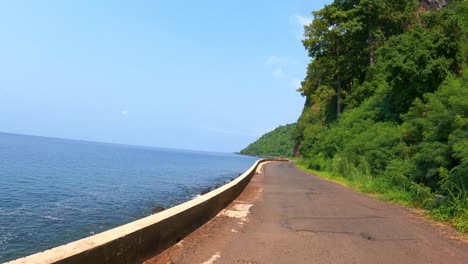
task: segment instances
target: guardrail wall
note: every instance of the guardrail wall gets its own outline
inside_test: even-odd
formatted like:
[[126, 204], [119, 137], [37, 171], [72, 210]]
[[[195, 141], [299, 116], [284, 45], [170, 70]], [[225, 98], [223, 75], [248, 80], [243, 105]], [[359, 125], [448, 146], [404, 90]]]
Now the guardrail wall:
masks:
[[259, 164], [274, 159], [264, 159], [258, 161], [240, 176], [229, 183], [199, 197], [161, 212], [98, 234], [32, 255], [9, 262], [7, 264], [32, 263], [52, 263], [75, 264], [81, 263], [94, 264], [100, 264], [107, 263], [111, 264], [126, 263], [140, 263], [160, 253], [176, 243], [215, 216], [238, 196], [244, 189], [254, 175]]

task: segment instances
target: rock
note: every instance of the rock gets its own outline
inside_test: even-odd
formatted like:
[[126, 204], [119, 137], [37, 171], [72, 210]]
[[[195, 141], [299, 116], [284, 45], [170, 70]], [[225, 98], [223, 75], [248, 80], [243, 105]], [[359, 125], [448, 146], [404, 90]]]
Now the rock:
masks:
[[152, 213], [153, 214], [155, 214], [161, 212], [165, 210], [165, 208], [161, 206], [157, 206], [153, 208]]
[[435, 206], [438, 207], [439, 207], [446, 198], [445, 196], [437, 194], [436, 196], [435, 194]]

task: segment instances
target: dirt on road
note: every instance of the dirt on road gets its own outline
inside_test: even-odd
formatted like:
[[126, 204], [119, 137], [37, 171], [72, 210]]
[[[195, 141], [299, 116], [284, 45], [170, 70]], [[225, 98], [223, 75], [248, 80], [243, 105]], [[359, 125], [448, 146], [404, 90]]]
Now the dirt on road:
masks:
[[401, 206], [377, 200], [349, 189], [339, 184], [325, 180], [296, 169], [292, 162], [271, 162], [263, 165], [244, 191], [236, 200], [214, 218], [173, 247], [146, 262], [147, 264], [172, 263], [318, 263], [429, 263], [468, 263], [468, 243], [448, 237], [440, 231], [445, 230], [431, 224], [412, 211]]

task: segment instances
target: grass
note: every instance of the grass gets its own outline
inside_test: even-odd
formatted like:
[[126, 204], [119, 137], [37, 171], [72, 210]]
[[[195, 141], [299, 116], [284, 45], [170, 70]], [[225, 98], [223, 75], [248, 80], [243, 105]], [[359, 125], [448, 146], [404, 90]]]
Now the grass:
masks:
[[409, 193], [405, 191], [401, 190], [391, 189], [387, 187], [377, 179], [371, 177], [353, 174], [349, 177], [342, 176], [325, 171], [319, 171], [307, 168], [304, 164], [299, 163], [295, 165], [301, 169], [305, 171], [321, 177], [327, 179], [343, 184], [357, 191], [370, 194], [374, 197], [381, 200], [395, 202], [406, 206], [410, 206], [412, 205]]
[[391, 177], [372, 177], [368, 171], [351, 166], [333, 166], [330, 170], [334, 172], [311, 170], [303, 160], [299, 160], [295, 166], [305, 171], [329, 180], [335, 181], [360, 192], [369, 194], [375, 198], [400, 204], [406, 207], [412, 208], [425, 209], [427, 213], [426, 216], [434, 220], [450, 224], [463, 233], [468, 233], [468, 198], [466, 190], [459, 190], [457, 195], [453, 194], [445, 198], [442, 202], [438, 202], [434, 194], [430, 192], [429, 188], [415, 183], [406, 179]]
[[445, 201], [445, 203], [438, 207], [431, 210], [431, 214], [432, 218], [436, 220], [449, 222], [457, 229], [465, 233], [468, 233], [468, 194], [465, 188], [458, 190], [458, 194], [450, 193], [450, 198]]

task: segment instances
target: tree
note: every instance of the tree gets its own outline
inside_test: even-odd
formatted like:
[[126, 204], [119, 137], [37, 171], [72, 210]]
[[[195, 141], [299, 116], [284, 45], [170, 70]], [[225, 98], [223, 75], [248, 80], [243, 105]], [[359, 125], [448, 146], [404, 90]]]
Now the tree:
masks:
[[362, 84], [369, 68], [374, 66], [376, 61], [376, 50], [391, 36], [402, 32], [414, 23], [417, 0], [396, 0], [392, 1], [376, 0], [335, 0], [332, 4], [326, 5], [320, 10], [313, 13], [314, 19], [310, 25], [306, 25], [303, 43], [312, 60], [308, 68], [308, 73], [301, 91], [306, 97], [312, 96], [319, 85], [323, 85], [335, 88], [335, 117], [332, 121], [337, 120], [345, 107], [344, 103], [346, 95], [351, 94], [354, 88]]

